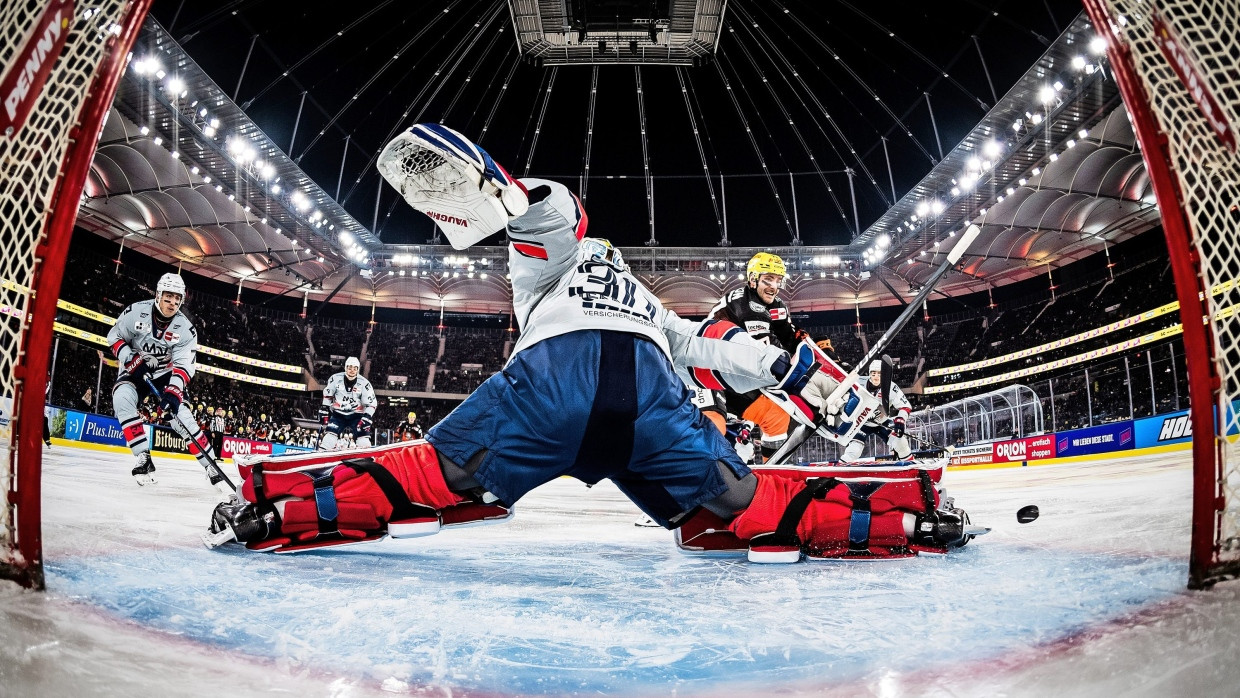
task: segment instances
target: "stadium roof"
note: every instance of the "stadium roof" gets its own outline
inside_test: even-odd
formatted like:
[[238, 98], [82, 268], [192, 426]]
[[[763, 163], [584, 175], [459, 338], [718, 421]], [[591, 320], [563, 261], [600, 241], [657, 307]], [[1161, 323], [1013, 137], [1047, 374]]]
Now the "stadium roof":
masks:
[[[966, 2], [949, 18], [924, 9], [736, 1], [725, 6], [719, 41], [684, 68], [638, 61], [559, 66], [531, 58], [532, 39], [520, 36], [532, 3], [386, 3], [345, 13], [325, 27], [322, 14], [287, 16], [261, 3], [229, 10], [156, 3], [108, 120], [86, 191], [80, 224], [152, 257], [186, 265], [186, 270], [276, 293], [289, 292], [365, 305], [503, 313], [510, 306], [503, 247], [476, 248], [463, 255], [439, 244], [431, 221], [406, 207], [373, 171], [373, 156], [389, 136], [418, 120], [443, 120], [475, 137], [516, 173], [560, 179], [584, 195], [592, 231], [625, 246], [626, 258], [669, 306], [685, 314], [701, 313], [737, 279], [744, 262], [757, 248], [780, 252], [793, 270], [785, 297], [798, 311], [906, 301], [969, 222], [983, 226], [983, 236], [942, 289], [953, 295], [1020, 280], [1104, 249], [1155, 224], [1158, 212], [1124, 110], [1086, 20], [1054, 2], [1013, 18]], [[718, 16], [715, 3], [579, 1], [560, 6], [569, 26], [583, 17], [576, 45], [602, 40], [601, 13], [628, 10], [631, 20], [662, 22], [688, 6]], [[1059, 37], [1048, 39], [1027, 27], [1053, 25]], [[154, 20], [163, 15], [180, 40]], [[991, 90], [1006, 79], [1002, 97]]]

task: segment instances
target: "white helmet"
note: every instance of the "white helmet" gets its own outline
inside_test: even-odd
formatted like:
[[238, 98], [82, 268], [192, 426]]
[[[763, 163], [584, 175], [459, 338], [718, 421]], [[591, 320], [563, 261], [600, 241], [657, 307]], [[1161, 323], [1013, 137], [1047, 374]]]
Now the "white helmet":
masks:
[[356, 357], [348, 357], [346, 360], [344, 365], [346, 369], [352, 366], [358, 368], [360, 371], [360, 360]]
[[869, 372], [882, 372], [883, 362], [877, 359], [872, 361], [869, 367]]
[[156, 287], [156, 298], [158, 298], [165, 292], [170, 292], [178, 294], [184, 298], [186, 290], [185, 284], [183, 280], [178, 274], [166, 273], [159, 280]]

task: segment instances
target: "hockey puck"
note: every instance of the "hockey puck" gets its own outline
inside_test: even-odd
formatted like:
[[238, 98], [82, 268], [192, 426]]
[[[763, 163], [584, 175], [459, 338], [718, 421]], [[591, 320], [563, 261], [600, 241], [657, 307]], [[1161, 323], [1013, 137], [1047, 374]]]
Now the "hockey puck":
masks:
[[1018, 510], [1016, 517], [1019, 523], [1024, 524], [1030, 523], [1036, 520], [1040, 516], [1039, 508], [1035, 505], [1027, 505]]

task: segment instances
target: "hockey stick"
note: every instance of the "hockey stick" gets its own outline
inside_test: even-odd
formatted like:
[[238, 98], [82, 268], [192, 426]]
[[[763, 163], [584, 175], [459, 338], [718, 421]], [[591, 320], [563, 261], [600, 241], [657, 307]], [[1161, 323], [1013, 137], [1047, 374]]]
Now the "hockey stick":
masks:
[[[220, 476], [220, 481], [227, 485], [235, 494], [238, 490], [237, 487], [227, 475], [215, 463], [205, 464], [200, 463], [208, 475], [209, 479], [216, 475]], [[146, 385], [157, 399], [161, 398], [162, 393], [147, 374], [143, 376]], [[165, 414], [161, 413], [161, 418], [166, 418], [170, 425], [175, 420], [180, 423], [176, 414], [169, 412]], [[189, 442], [190, 438], [177, 432], [179, 436]], [[187, 434], [189, 433], [184, 424], [181, 424], [182, 429], [186, 429]], [[176, 432], [175, 426], [172, 431]]]
[[917, 296], [910, 302], [882, 336], [873, 344], [867, 353], [848, 375], [848, 379], [840, 384], [828, 399], [827, 404], [831, 404], [833, 400], [837, 401], [847, 392], [849, 384], [859, 376], [862, 368], [868, 366], [886, 347], [898, 332], [912, 319], [921, 305], [935, 288], [938, 282], [954, 267], [981, 232], [981, 228], [974, 224], [969, 226], [963, 234], [962, 238], [948, 254], [945, 260], [924, 284]]
[[[962, 238], [948, 254], [946, 258], [927, 280], [918, 294], [905, 308], [882, 336], [872, 344], [869, 350], [825, 401], [824, 406], [840, 404], [847, 393], [858, 380], [864, 366], [867, 371], [869, 365], [886, 347], [898, 332], [913, 318], [919, 307], [933, 291], [937, 284], [959, 261], [981, 232], [980, 227], [972, 223], [964, 233]], [[784, 445], [767, 462], [782, 463], [778, 458], [787, 458], [814, 432], [827, 430], [819, 418], [814, 424], [806, 424], [805, 417], [798, 410], [791, 410], [793, 417], [800, 425], [788, 438]], [[803, 431], [800, 426], [808, 426], [808, 430]]]

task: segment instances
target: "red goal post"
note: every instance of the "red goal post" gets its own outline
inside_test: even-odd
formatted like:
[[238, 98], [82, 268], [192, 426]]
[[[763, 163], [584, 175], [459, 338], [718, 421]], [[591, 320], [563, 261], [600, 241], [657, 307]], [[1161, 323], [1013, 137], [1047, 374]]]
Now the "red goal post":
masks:
[[1084, 0], [1097, 32], [1107, 40], [1109, 60], [1131, 117], [1158, 200], [1180, 305], [1189, 378], [1193, 443], [1194, 483], [1189, 588], [1203, 588], [1240, 574], [1240, 456], [1233, 435], [1240, 426], [1233, 403], [1240, 399], [1240, 248], [1240, 160], [1237, 153], [1240, 113], [1240, 79], [1233, 53], [1240, 40], [1240, 2], [1188, 0]]
[[3, 456], [0, 484], [7, 495], [0, 508], [0, 576], [34, 588], [44, 587], [40, 519], [43, 407], [54, 316], [68, 248], [83, 188], [104, 120], [151, 0], [96, 0], [89, 4], [72, 0], [10, 0], [0, 4], [0, 235], [3, 239], [3, 255], [0, 259], [0, 450]]

